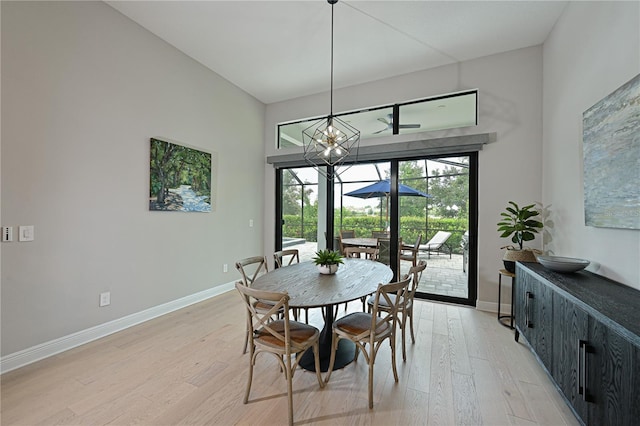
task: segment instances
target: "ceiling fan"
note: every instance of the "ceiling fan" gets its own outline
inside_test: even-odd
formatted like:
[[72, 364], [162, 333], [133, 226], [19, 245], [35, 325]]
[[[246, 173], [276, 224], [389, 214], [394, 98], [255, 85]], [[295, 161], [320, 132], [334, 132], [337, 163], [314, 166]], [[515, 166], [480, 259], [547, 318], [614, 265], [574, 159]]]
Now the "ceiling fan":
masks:
[[[372, 133], [374, 134], [378, 134], [387, 130], [392, 130], [393, 128], [393, 114], [387, 114], [387, 118], [378, 118], [377, 120], [385, 124], [386, 124], [387, 127], [381, 130]], [[399, 128], [403, 129], [404, 128], [419, 128], [422, 126], [419, 124], [415, 123], [413, 124], [401, 124], [400, 123]]]

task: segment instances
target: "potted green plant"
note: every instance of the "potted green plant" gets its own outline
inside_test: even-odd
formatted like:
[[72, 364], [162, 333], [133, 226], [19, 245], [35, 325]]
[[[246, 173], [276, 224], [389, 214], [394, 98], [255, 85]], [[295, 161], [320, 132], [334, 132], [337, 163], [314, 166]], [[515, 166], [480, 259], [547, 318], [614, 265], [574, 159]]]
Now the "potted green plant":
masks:
[[517, 248], [510, 245], [501, 248], [506, 250], [503, 257], [503, 262], [506, 269], [510, 272], [515, 272], [515, 261], [536, 262], [536, 254], [542, 253], [538, 250], [523, 247], [524, 242], [534, 240], [536, 235], [543, 227], [543, 223], [535, 218], [541, 213], [535, 209], [536, 204], [527, 205], [522, 207], [510, 200], [505, 212], [501, 213], [502, 219], [497, 225], [502, 238], [507, 238], [511, 237], [511, 241], [519, 246]]
[[334, 251], [327, 249], [323, 250], [316, 251], [316, 256], [312, 258], [314, 262], [317, 266], [320, 273], [325, 274], [333, 274], [338, 270], [338, 265], [343, 263], [343, 257], [338, 251]]

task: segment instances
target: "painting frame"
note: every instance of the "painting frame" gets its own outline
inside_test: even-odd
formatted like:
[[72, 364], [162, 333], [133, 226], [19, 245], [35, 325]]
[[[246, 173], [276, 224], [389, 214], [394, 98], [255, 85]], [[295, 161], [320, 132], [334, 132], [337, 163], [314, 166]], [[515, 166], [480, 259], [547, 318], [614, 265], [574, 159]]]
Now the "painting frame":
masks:
[[583, 113], [583, 166], [585, 226], [626, 229], [640, 229], [640, 73]]
[[149, 160], [149, 211], [156, 211], [199, 212], [204, 213], [215, 211], [215, 202], [214, 179], [217, 162], [216, 154], [164, 138], [152, 137], [149, 142], [150, 153]]

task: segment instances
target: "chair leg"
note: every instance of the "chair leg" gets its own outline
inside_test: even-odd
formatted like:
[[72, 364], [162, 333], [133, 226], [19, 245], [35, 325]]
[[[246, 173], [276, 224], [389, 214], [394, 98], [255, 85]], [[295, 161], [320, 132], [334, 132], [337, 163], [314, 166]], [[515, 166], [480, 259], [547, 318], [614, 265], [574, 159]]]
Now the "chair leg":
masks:
[[412, 344], [415, 344], [414, 326], [413, 323], [413, 308], [412, 306], [408, 313], [410, 324], [410, 329], [412, 341]]
[[403, 362], [406, 362], [406, 339], [405, 341], [406, 336], [405, 335], [407, 315], [406, 311], [403, 311], [402, 316], [403, 314], [403, 318], [401, 324], [401, 328], [402, 348]]
[[286, 370], [285, 372], [287, 381], [288, 403], [288, 415], [289, 425], [292, 426], [293, 424], [293, 415], [292, 382], [292, 374], [291, 361], [291, 357], [289, 356], [285, 364]]
[[[331, 376], [335, 362], [335, 357], [338, 344], [339, 338], [335, 332], [333, 332], [332, 335], [331, 354], [329, 366], [324, 381], [327, 384]], [[357, 347], [356, 350], [357, 352]]]
[[320, 387], [323, 388], [325, 384], [321, 377], [320, 364], [319, 347], [319, 343], [317, 342], [313, 345], [314, 359], [316, 374]]
[[246, 354], [248, 345], [249, 337], [249, 332], [250, 332], [248, 328], [246, 329], [245, 335], [243, 351], [243, 352], [241, 353]]
[[[356, 344], [355, 349], [354, 363], [355, 361], [356, 363], [359, 357], [360, 351], [360, 345]], [[366, 343], [367, 342], [363, 343], [362, 344], [364, 348], [363, 350], [366, 350]]]
[[399, 381], [396, 365], [396, 361], [395, 334], [395, 330], [390, 337], [391, 350], [392, 358], [392, 367], [394, 375], [395, 382]]
[[250, 392], [252, 381], [253, 370], [254, 362], [255, 362], [254, 358], [253, 347], [250, 353], [250, 363], [248, 377], [247, 385], [245, 394], [243, 402], [245, 404], [247, 404]]
[[[373, 387], [374, 359], [375, 355], [373, 350], [372, 351], [369, 361], [369, 370], [368, 387], [368, 391], [369, 409], [373, 409]], [[373, 344], [372, 346], [371, 344], [372, 348], [373, 349]]]

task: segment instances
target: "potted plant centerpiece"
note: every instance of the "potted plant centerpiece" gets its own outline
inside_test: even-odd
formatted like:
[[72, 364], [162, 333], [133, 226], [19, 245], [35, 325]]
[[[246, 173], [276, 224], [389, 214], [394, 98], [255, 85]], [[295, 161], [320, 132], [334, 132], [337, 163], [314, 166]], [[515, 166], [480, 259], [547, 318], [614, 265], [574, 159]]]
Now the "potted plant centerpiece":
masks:
[[315, 252], [317, 256], [312, 258], [318, 269], [321, 274], [334, 274], [338, 269], [338, 265], [343, 263], [343, 257], [338, 251], [334, 251], [326, 249]]
[[536, 254], [541, 254], [541, 251], [534, 249], [524, 248], [523, 243], [534, 239], [536, 233], [543, 228], [543, 223], [535, 218], [541, 213], [534, 208], [535, 204], [519, 207], [514, 201], [509, 201], [505, 212], [501, 213], [502, 219], [497, 225], [502, 238], [506, 238], [511, 237], [511, 241], [519, 246], [517, 248], [511, 245], [501, 248], [506, 250], [503, 257], [503, 262], [506, 269], [514, 274], [516, 261], [532, 262], [536, 262]]

